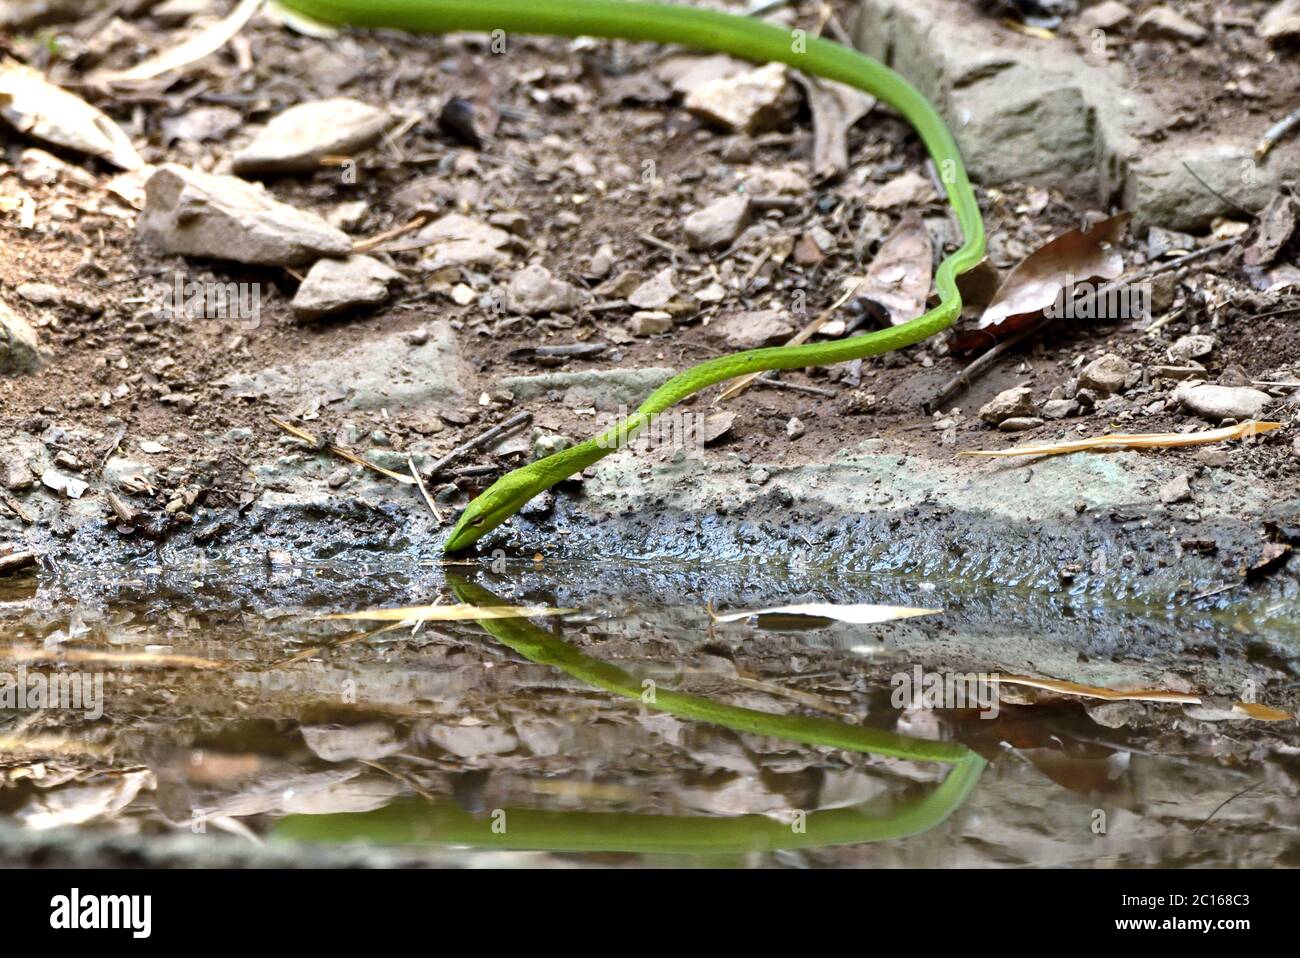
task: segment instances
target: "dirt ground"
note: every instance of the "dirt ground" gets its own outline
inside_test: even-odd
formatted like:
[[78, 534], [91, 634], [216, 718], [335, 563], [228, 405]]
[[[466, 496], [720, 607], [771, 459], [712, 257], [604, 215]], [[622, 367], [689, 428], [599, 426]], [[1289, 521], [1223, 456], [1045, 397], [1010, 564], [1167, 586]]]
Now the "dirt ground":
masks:
[[[246, 504], [260, 493], [246, 463], [283, 449], [283, 436], [267, 416], [298, 417], [317, 435], [333, 435], [345, 418], [397, 448], [424, 439], [435, 456], [527, 407], [538, 425], [581, 439], [593, 421], [542, 397], [519, 403], [497, 386], [501, 377], [546, 371], [513, 351], [542, 344], [602, 344], [604, 352], [565, 363], [565, 370], [688, 365], [731, 350], [710, 334], [709, 323], [739, 312], [788, 305], [800, 290], [810, 318], [837, 299], [847, 276], [859, 275], [909, 208], [869, 209], [869, 197], [902, 172], [928, 173], [921, 144], [907, 126], [879, 106], [849, 132], [850, 171], [836, 182], [818, 182], [809, 167], [814, 126], [802, 101], [790, 120], [763, 134], [722, 133], [690, 115], [655, 71], [666, 52], [649, 45], [512, 36], [506, 55], [493, 54], [485, 37], [349, 32], [329, 41], [301, 35], [259, 16], [228, 47], [189, 70], [122, 92], [82, 88], [77, 80], [90, 68], [124, 66], [169, 43], [170, 31], [145, 14], [85, 19], [8, 35], [4, 47], [103, 108], [124, 126], [150, 163], [170, 161], [224, 172], [232, 154], [269, 115], [298, 102], [339, 94], [389, 106], [409, 121], [359, 160], [357, 183], [346, 182], [338, 167], [266, 179], [276, 198], [323, 214], [359, 200], [365, 207], [348, 229], [357, 239], [382, 234], [422, 213], [453, 211], [507, 225], [518, 247], [509, 265], [423, 272], [416, 252], [382, 254], [406, 279], [386, 306], [326, 323], [299, 325], [287, 306], [300, 278], [293, 271], [163, 256], [132, 238], [134, 211], [101, 189], [112, 170], [69, 152], [60, 157], [89, 178], [55, 175], [49, 183], [23, 176], [21, 154], [33, 142], [6, 130], [0, 187], [20, 186], [36, 200], [34, 226], [1, 218], [0, 296], [35, 327], [51, 356], [39, 374], [0, 379], [0, 442], [59, 429], [58, 447], [85, 470], [112, 450], [163, 436], [166, 449], [149, 457], [167, 480], [131, 504], [159, 516], [180, 491], [201, 487], [208, 506]], [[1206, 332], [1216, 342], [1202, 362], [1212, 383], [1294, 383], [1300, 370], [1300, 291], [1294, 283], [1266, 291], [1261, 273], [1242, 266], [1242, 251], [1254, 235], [1245, 213], [1193, 241], [1199, 246], [1238, 237], [1238, 244], [1166, 276], [1154, 314], [1133, 322], [1063, 321], [999, 361], [967, 391], [930, 410], [941, 386], [973, 358], [951, 352], [943, 338], [848, 366], [781, 374], [782, 387], [756, 388], [729, 403], [737, 418], [719, 448], [789, 462], [817, 459], [871, 435], [887, 436], [938, 456], [1010, 442], [976, 415], [983, 404], [1005, 388], [1028, 383], [1038, 401], [1064, 394], [1082, 362], [1116, 352], [1145, 370], [1128, 392], [1026, 434], [1037, 441], [1105, 432], [1206, 429], [1169, 398], [1177, 383], [1150, 375], [1179, 336]], [[231, 397], [220, 381], [232, 373], [341, 355], [365, 339], [418, 328], [433, 318], [450, 320], [474, 375], [463, 407], [432, 413], [341, 412], [325, 397], [292, 407]], [[1134, 85], [1174, 97], [1171, 124], [1230, 129], [1240, 116], [1280, 118], [1294, 106], [1295, 51], [1270, 47], [1248, 28], [1265, 4], [1178, 3], [1183, 14], [1218, 26], [1207, 44], [1144, 41], [1131, 61]], [[990, 239], [990, 260], [1003, 275], [1048, 238], [1110, 212], [1026, 183], [979, 191]], [[256, 330], [219, 322], [160, 322], [149, 290], [176, 271], [217, 282], [257, 282], [272, 291]], [[721, 286], [716, 302], [686, 296], [668, 334], [630, 335], [631, 306], [603, 284], [627, 270], [644, 279], [671, 265], [683, 294]], [[557, 277], [594, 293], [582, 307], [549, 315], [501, 316], [480, 301], [528, 263], [541, 263]], [[737, 242], [718, 252], [690, 252], [682, 239], [685, 216], [739, 186], [769, 201]], [[1291, 428], [1258, 439], [1230, 468], [1293, 491], [1300, 464]], [[477, 124], [497, 127], [479, 149], [456, 140], [436, 120], [453, 96], [469, 100]], [[773, 16], [834, 35], [852, 20], [852, 6], [839, 3], [831, 20], [813, 3]], [[955, 246], [958, 228], [935, 198], [915, 207], [936, 239], [935, 259]], [[467, 497], [522, 455], [479, 452], [459, 465], [494, 467], [456, 480]], [[238, 427], [253, 429], [254, 443], [215, 461], [197, 439]], [[1127, 239], [1123, 251], [1128, 273], [1149, 266], [1146, 237]], [[876, 322], [871, 304], [854, 300], [835, 315], [867, 329]], [[59, 288], [55, 302], [36, 305], [15, 292], [35, 280]], [[1278, 401], [1271, 418], [1295, 419], [1294, 389], [1266, 385]], [[1066, 23], [1053, 41], [1025, 37], [1008, 28], [1008, 42], [1084, 43]], [[799, 255], [814, 229], [833, 237], [832, 249]], [[608, 245], [607, 268], [592, 268], [592, 254]], [[474, 292], [463, 306], [452, 295], [462, 283]], [[1195, 449], [1165, 453], [1194, 464]], [[187, 522], [188, 500], [167, 520]]]

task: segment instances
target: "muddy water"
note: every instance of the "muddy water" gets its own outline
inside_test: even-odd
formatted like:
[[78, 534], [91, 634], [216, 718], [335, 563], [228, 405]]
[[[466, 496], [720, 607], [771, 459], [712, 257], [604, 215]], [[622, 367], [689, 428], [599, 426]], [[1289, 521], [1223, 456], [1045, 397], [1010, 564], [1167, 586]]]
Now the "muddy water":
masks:
[[[1010, 665], [1027, 620], [1043, 661], [1087, 662], [1085, 650], [1130, 633], [1158, 646], [1170, 617], [1093, 605], [1054, 617], [1022, 596], [1001, 601], [966, 583], [913, 579], [791, 583], [785, 596], [744, 578], [672, 570], [619, 592], [589, 570], [415, 568], [132, 569], [127, 576], [83, 578], [63, 570], [0, 585], [0, 670], [29, 696], [0, 706], [0, 854], [6, 862], [203, 864], [230, 863], [725, 865], [738, 867], [1012, 865], [1300, 865], [1300, 765], [1295, 724], [1232, 721], [1174, 704], [1099, 704], [1014, 693], [934, 710], [904, 700], [898, 675], [972, 669], [971, 648], [997, 648]], [[577, 609], [555, 619], [406, 623], [398, 627], [321, 619], [321, 613], [433, 602], [529, 602]], [[867, 626], [783, 617], [716, 624], [707, 603], [728, 608], [845, 598], [945, 609], [940, 616]], [[1216, 622], [1250, 631], [1222, 605], [1178, 626], [1186, 650], [1218, 640]], [[32, 690], [57, 676], [82, 699], [40, 703]]]

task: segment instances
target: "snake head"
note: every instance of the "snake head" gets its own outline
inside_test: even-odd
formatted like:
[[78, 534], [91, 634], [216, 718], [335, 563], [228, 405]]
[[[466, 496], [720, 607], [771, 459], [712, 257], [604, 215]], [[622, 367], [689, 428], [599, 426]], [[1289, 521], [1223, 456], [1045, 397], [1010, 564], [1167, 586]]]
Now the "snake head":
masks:
[[488, 495], [489, 489], [469, 503], [443, 545], [444, 553], [456, 552], [469, 548], [482, 536], [503, 522], [512, 512], [493, 507]]
[[444, 554], [468, 549], [480, 538], [507, 520], [535, 495], [549, 486], [551, 481], [533, 478], [528, 468], [523, 468], [507, 474], [499, 479], [468, 504], [443, 545]]

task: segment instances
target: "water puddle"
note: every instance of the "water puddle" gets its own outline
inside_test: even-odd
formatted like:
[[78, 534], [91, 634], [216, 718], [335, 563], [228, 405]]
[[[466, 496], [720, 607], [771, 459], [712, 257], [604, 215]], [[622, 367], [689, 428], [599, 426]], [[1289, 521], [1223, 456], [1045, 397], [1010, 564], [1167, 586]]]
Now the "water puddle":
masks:
[[[711, 617], [701, 580], [675, 594], [582, 592], [580, 569], [558, 587], [545, 571], [524, 578], [473, 569], [381, 575], [360, 570], [275, 569], [255, 577], [145, 573], [106, 592], [100, 583], [8, 579], [0, 590], [0, 856], [5, 860], [123, 863], [287, 862], [791, 866], [1144, 865], [1278, 866], [1300, 864], [1300, 765], [1295, 722], [1232, 721], [1207, 706], [1049, 698], [1003, 688], [995, 699], [925, 701], [911, 685], [943, 671], [971, 676], [968, 649], [996, 631], [966, 588], [920, 581], [878, 582], [863, 600], [949, 609], [962, 591], [966, 613], [866, 625], [779, 613], [725, 624]], [[566, 616], [388, 624], [325, 620], [321, 614], [435, 601], [484, 607], [521, 602], [574, 607]], [[1095, 609], [1056, 627], [1086, 649], [1108, 613]]]

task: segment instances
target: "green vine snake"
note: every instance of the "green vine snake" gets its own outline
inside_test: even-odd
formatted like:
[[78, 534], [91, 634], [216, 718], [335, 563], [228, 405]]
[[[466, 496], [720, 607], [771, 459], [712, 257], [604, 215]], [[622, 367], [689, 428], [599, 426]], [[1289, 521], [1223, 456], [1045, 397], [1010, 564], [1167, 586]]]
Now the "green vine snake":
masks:
[[[966, 800], [985, 768], [984, 758], [960, 743], [923, 740], [825, 718], [768, 713], [645, 684], [623, 669], [587, 655], [525, 619], [481, 619], [478, 625], [524, 658], [559, 669], [582, 682], [682, 718], [707, 722], [734, 730], [801, 743], [952, 766], [944, 780], [925, 794], [877, 812], [861, 806], [808, 812], [800, 830], [768, 816], [706, 817], [646, 814], [554, 811], [519, 808], [505, 809], [507, 828], [499, 833], [491, 820], [471, 815], [454, 805], [423, 800], [399, 801], [370, 812], [323, 816], [288, 816], [276, 827], [276, 837], [305, 841], [365, 841], [404, 844], [467, 844], [479, 847], [575, 851], [618, 851], [663, 854], [736, 854], [751, 851], [808, 848], [891, 840], [921, 833], [941, 824]], [[452, 573], [447, 579], [460, 601], [483, 607], [505, 604], [490, 591]]]
[[468, 504], [442, 547], [447, 553], [465, 549], [506, 520], [536, 495], [621, 447], [655, 416], [693, 394], [719, 382], [755, 372], [835, 364], [898, 349], [919, 342], [951, 326], [963, 306], [955, 278], [975, 266], [984, 257], [985, 241], [982, 217], [955, 141], [934, 107], [910, 83], [884, 65], [846, 47], [774, 24], [709, 10], [629, 0], [279, 0], [283, 6], [326, 24], [399, 29], [422, 32], [493, 31], [614, 38], [672, 44], [723, 53], [756, 62], [780, 61], [811, 75], [860, 88], [895, 109], [915, 128], [937, 168], [963, 234], [963, 244], [941, 262], [934, 277], [940, 303], [920, 317], [896, 327], [832, 342], [764, 348], [724, 355], [689, 368], [661, 385], [627, 418], [596, 437], [519, 468], [502, 477]]

